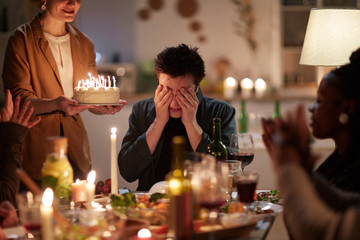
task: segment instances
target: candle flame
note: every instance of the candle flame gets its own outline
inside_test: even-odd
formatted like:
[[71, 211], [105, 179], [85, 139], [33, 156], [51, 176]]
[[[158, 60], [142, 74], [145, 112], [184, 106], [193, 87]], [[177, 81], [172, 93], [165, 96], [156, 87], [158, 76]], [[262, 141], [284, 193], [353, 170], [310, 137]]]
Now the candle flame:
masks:
[[142, 228], [144, 229], [140, 229], [137, 234], [137, 236], [139, 239], [144, 238], [150, 238], [152, 236], [150, 230], [146, 228]]
[[226, 80], [226, 85], [230, 87], [234, 87], [236, 84], [236, 80], [232, 77], [227, 77]]
[[248, 78], [243, 78], [245, 79], [242, 79], [241, 83], [241, 87], [246, 89], [250, 89], [253, 88], [253, 82], [252, 80]]
[[78, 82], [78, 88], [85, 88], [87, 89], [91, 87], [96, 88], [110, 88], [112, 84], [113, 86], [111, 87], [116, 88], [116, 81], [113, 75], [113, 83], [111, 83], [111, 78], [109, 75], [106, 80], [105, 77], [100, 75], [98, 75], [98, 78], [94, 76], [91, 75], [91, 73], [88, 73], [89, 79], [83, 79], [79, 81]]
[[262, 78], [258, 78], [255, 82], [255, 89], [258, 90], [266, 89], [266, 83]]
[[78, 179], [77, 178], [75, 183], [78, 184], [80, 183], [80, 180]]
[[93, 184], [95, 183], [96, 174], [95, 170], [91, 170], [93, 171], [89, 171], [91, 172], [89, 173], [87, 178], [87, 182]]
[[117, 130], [117, 129], [118, 128], [115, 127], [111, 128], [111, 132], [112, 134], [116, 134]]
[[43, 194], [42, 200], [42, 204], [49, 207], [52, 206], [54, 194], [52, 189], [50, 188], [46, 188]]

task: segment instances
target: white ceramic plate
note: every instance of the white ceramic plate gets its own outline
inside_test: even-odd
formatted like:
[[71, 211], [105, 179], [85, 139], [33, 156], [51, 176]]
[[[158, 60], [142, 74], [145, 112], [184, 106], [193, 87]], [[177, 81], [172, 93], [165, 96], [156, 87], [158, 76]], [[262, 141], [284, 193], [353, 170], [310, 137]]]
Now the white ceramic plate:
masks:
[[162, 181], [155, 183], [150, 189], [148, 193], [150, 194], [157, 193], [161, 193], [165, 194], [167, 192], [168, 186], [167, 182], [165, 181]]
[[88, 105], [103, 106], [110, 106], [108, 105], [113, 106], [119, 106], [124, 104], [116, 103], [118, 104], [110, 103], [80, 103], [77, 105], [83, 105], [87, 106]]
[[20, 226], [8, 228], [4, 228], [2, 229], [7, 239], [22, 239], [22, 237], [24, 237], [26, 233], [26, 231], [23, 226], [18, 225]]
[[109, 196], [101, 195], [96, 195], [94, 199], [93, 200], [93, 201], [104, 205], [110, 202], [110, 198]]
[[270, 209], [274, 211], [275, 214], [279, 213], [283, 211], [283, 206], [282, 206], [278, 204], [273, 203], [266, 201], [258, 201], [258, 203], [262, 210], [266, 210]]

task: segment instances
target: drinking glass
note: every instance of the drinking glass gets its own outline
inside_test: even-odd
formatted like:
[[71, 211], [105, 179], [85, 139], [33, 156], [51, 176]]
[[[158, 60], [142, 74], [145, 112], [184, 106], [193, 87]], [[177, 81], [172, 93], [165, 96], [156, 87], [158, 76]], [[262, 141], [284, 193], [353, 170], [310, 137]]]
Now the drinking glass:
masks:
[[226, 202], [228, 198], [227, 187], [227, 183], [221, 173], [224, 171], [224, 165], [220, 165], [221, 162], [216, 163], [216, 159], [212, 156], [209, 158], [204, 158], [201, 163], [194, 166], [191, 182], [196, 203], [202, 208], [207, 209], [209, 213], [207, 218], [210, 221], [217, 218], [217, 214], [221, 206]]
[[19, 212], [19, 216], [20, 222], [24, 227], [27, 231], [27, 236], [28, 238], [41, 239], [41, 216], [40, 212], [41, 200], [41, 196], [39, 195], [34, 195], [30, 192], [26, 192], [17, 195], [17, 201]]
[[192, 176], [194, 171], [195, 165], [199, 165], [204, 160], [205, 162], [208, 157], [210, 159], [215, 158], [212, 155], [204, 153], [196, 152], [185, 152], [184, 171], [184, 176], [190, 179], [191, 181]]
[[237, 188], [239, 202], [241, 202], [244, 206], [244, 211], [245, 213], [249, 213], [250, 207], [255, 198], [257, 184], [259, 179], [259, 174], [256, 172], [241, 172], [241, 173], [235, 176], [235, 180]]
[[253, 161], [254, 157], [254, 145], [253, 138], [252, 134], [248, 133], [236, 133], [238, 134], [233, 134], [231, 135], [229, 151], [229, 155], [228, 159], [230, 160], [234, 160], [241, 161], [241, 168], [243, 172], [245, 167], [246, 166], [248, 165]]
[[227, 160], [224, 162], [228, 164], [229, 171], [228, 176], [229, 185], [228, 185], [230, 197], [230, 202], [232, 199], [232, 192], [236, 192], [236, 186], [234, 176], [238, 175], [242, 170], [241, 169], [241, 162], [237, 160]]

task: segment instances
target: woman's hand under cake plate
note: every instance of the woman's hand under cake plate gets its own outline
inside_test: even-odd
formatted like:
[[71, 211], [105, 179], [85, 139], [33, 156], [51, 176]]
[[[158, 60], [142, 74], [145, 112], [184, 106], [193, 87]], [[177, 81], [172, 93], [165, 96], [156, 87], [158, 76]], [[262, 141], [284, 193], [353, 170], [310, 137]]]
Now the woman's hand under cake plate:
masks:
[[123, 100], [120, 99], [118, 104], [112, 105], [94, 105], [88, 110], [95, 114], [100, 115], [108, 114], [112, 114], [112, 115], [120, 111], [124, 106], [128, 104], [127, 101]]

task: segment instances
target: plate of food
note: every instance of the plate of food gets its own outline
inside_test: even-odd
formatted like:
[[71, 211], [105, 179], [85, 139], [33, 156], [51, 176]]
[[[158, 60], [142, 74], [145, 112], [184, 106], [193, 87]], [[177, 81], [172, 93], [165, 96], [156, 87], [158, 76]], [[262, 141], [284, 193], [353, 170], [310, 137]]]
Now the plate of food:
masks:
[[280, 198], [280, 194], [278, 190], [258, 190], [256, 191], [257, 197], [257, 201], [265, 201], [273, 203], [279, 203], [281, 199]]
[[169, 200], [166, 195], [161, 193], [145, 194], [136, 194], [129, 192], [130, 193], [118, 194], [114, 194], [110, 196], [110, 204], [115, 214], [124, 214], [129, 217], [133, 218], [137, 218], [144, 219], [150, 222], [151, 225], [161, 225], [169, 222], [169, 210], [168, 212], [169, 205]]
[[95, 195], [93, 201], [103, 205], [105, 205], [110, 202], [110, 200], [109, 196], [102, 194], [97, 194], [99, 195]]

